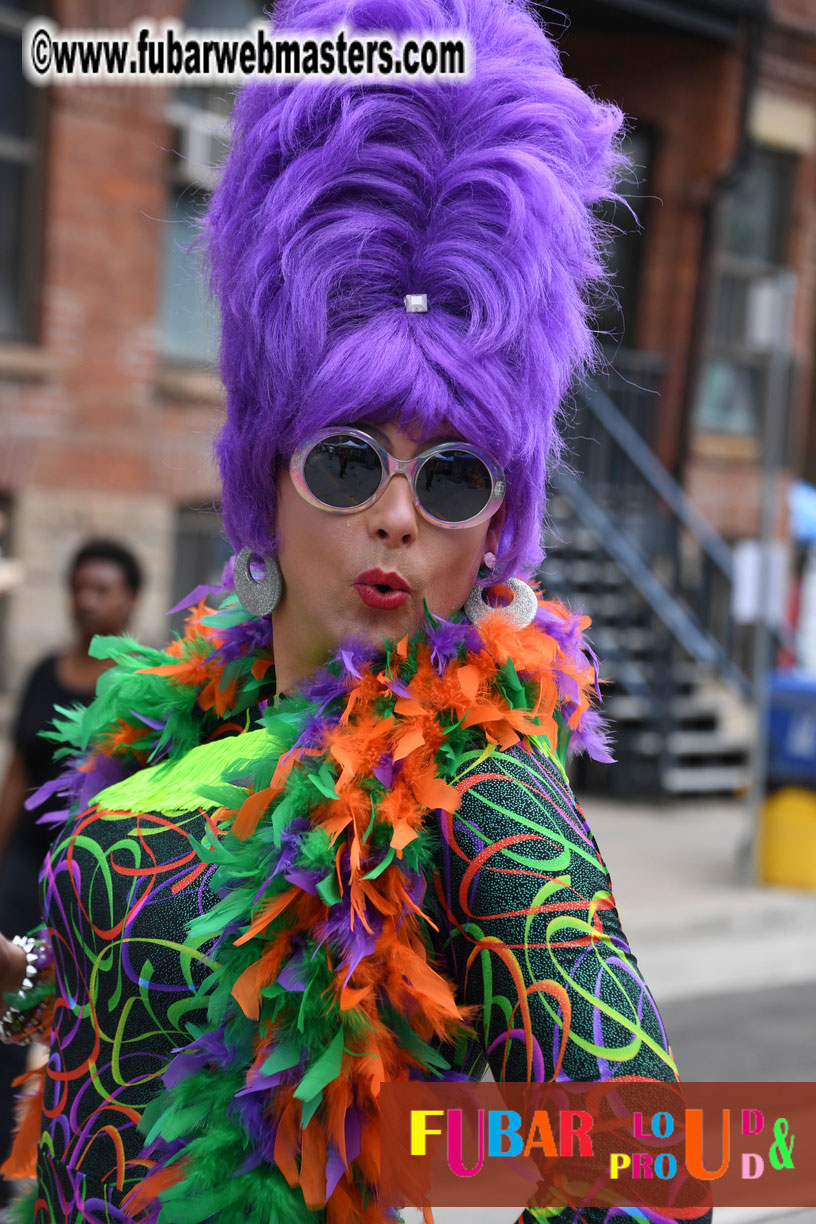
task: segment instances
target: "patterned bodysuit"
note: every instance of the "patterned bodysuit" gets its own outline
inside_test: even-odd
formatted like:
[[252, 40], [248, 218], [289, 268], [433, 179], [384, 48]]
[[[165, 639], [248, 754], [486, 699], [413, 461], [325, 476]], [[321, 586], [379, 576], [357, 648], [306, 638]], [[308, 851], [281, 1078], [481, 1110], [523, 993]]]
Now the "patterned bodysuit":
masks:
[[[620, 928], [608, 872], [557, 761], [518, 746], [479, 762], [475, 752], [452, 781], [463, 796], [456, 816], [439, 818], [439, 866], [423, 907], [441, 929], [434, 937], [439, 967], [456, 982], [459, 1001], [482, 1004], [481, 1041], [456, 1052], [456, 1064], [478, 1079], [488, 1060], [496, 1080], [594, 1080], [623, 1074], [675, 1081], [676, 1072], [660, 1017]], [[44, 910], [54, 944], [58, 989], [45, 1095], [44, 1129], [39, 1152], [35, 1224], [125, 1221], [122, 1199], [145, 1173], [144, 1137], [137, 1128], [144, 1109], [158, 1091], [171, 1052], [190, 1041], [190, 1028], [206, 1021], [195, 990], [208, 975], [207, 946], [189, 947], [183, 935], [189, 921], [215, 904], [208, 883], [213, 868], [199, 861], [188, 839], [201, 839], [207, 817], [204, 810], [183, 814], [97, 813], [94, 808], [71, 820], [54, 845], [43, 875]], [[498, 943], [477, 953], [467, 973], [464, 966], [475, 940], [495, 936]], [[554, 982], [554, 991], [525, 992], [532, 982]], [[558, 991], [565, 992], [569, 1006], [557, 1006]], [[304, 1221], [322, 1218], [304, 1209]]]

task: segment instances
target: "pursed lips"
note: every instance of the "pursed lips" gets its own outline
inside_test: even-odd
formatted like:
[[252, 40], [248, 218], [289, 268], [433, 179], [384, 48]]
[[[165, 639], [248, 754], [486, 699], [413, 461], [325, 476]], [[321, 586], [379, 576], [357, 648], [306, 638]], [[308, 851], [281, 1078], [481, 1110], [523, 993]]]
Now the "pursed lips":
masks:
[[390, 610], [401, 606], [411, 593], [411, 587], [401, 575], [393, 571], [384, 571], [377, 568], [365, 571], [359, 574], [352, 583], [364, 603], [368, 606], [383, 610]]

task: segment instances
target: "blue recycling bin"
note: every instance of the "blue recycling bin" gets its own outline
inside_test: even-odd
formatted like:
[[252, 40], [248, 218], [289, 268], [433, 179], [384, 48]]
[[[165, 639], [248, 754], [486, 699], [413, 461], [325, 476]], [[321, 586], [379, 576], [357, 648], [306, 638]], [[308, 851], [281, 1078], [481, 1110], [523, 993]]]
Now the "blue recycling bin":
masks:
[[816, 675], [794, 670], [774, 672], [769, 686], [768, 749], [768, 781], [772, 786], [795, 785], [816, 789]]

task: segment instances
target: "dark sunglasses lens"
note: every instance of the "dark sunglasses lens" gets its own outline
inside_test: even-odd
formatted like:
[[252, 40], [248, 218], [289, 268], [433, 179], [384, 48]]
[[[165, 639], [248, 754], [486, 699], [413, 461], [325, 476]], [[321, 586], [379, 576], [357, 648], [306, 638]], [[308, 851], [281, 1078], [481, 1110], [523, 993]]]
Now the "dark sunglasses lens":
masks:
[[381, 481], [382, 467], [378, 454], [366, 441], [349, 435], [339, 434], [321, 440], [309, 452], [304, 462], [303, 473], [306, 484], [313, 496], [327, 506], [338, 508], [351, 508], [362, 504], [374, 495]]
[[448, 450], [429, 457], [418, 472], [416, 483], [417, 496], [423, 508], [434, 517], [442, 521], [453, 523], [467, 521], [481, 512], [489, 502], [492, 491], [492, 480], [490, 472], [485, 463], [477, 456], [463, 450]]

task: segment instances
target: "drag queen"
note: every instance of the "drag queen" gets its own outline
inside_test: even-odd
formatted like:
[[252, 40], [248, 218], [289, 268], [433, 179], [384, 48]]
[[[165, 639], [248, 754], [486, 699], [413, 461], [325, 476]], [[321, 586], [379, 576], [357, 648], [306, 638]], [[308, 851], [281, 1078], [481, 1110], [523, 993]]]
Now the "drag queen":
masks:
[[96, 640], [99, 656], [113, 659], [91, 708], [59, 721], [66, 759], [64, 824], [42, 873], [45, 926], [38, 940], [1, 944], [6, 1040], [48, 1040], [48, 1065], [5, 1172], [34, 1179], [18, 1218], [40, 1224], [116, 1221], [380, 1224], [398, 1217], [378, 1196], [380, 1084], [413, 1077], [479, 1078], [488, 1063], [497, 1080], [677, 1079], [660, 1016], [621, 932], [606, 868], [566, 779], [566, 753], [580, 749], [608, 761], [596, 700], [596, 665], [580, 634], [588, 623], [526, 583], [539, 561], [546, 471], [559, 457], [557, 414], [565, 393], [593, 356], [589, 297], [602, 281], [602, 232], [594, 207], [614, 190], [622, 116], [564, 78], [555, 48], [521, 0], [292, 0], [277, 12], [278, 28], [444, 32], [466, 30], [475, 60], [472, 80], [443, 83], [251, 83], [237, 98], [231, 147], [205, 229], [220, 314], [227, 417], [218, 442], [226, 527], [238, 555], [222, 586], [194, 592], [185, 634], [161, 653], [125, 639]]

